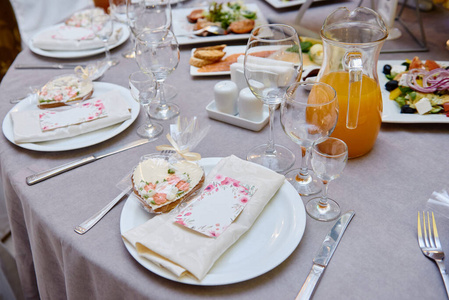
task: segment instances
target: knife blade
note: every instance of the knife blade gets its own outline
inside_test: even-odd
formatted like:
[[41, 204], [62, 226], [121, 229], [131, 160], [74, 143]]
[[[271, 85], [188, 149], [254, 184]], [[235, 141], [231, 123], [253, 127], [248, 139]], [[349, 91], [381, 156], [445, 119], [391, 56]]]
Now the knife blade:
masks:
[[85, 65], [77, 64], [16, 64], [15, 67], [17, 69], [70, 69], [75, 68], [75, 67], [80, 65], [83, 67], [85, 67]]
[[330, 231], [326, 236], [318, 252], [313, 260], [313, 266], [300, 291], [295, 299], [298, 300], [310, 299], [321, 276], [329, 262], [341, 239], [347, 227], [355, 214], [355, 211], [350, 210], [341, 216], [336, 222]]
[[148, 143], [151, 140], [147, 139], [140, 139], [130, 143], [123, 146], [117, 147], [110, 150], [110, 149], [103, 151], [98, 152], [90, 156], [83, 158], [79, 160], [73, 161], [51, 169], [31, 175], [26, 178], [26, 182], [29, 186], [40, 182], [60, 174], [78, 167], [92, 162], [111, 155], [128, 150], [135, 147]]

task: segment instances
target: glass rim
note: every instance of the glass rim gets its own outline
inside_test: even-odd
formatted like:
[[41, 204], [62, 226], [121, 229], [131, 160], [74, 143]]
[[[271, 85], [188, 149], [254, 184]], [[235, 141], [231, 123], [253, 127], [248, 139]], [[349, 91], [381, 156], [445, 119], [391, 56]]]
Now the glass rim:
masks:
[[[318, 139], [312, 144], [312, 151], [316, 152], [320, 155], [331, 158], [336, 158], [344, 156], [348, 157], [348, 147], [346, 143], [342, 140], [338, 138], [330, 136], [326, 136]], [[330, 154], [320, 151], [315, 147], [319, 144], [327, 140], [332, 140], [340, 142], [344, 147], [345, 150], [341, 153], [337, 154]]]

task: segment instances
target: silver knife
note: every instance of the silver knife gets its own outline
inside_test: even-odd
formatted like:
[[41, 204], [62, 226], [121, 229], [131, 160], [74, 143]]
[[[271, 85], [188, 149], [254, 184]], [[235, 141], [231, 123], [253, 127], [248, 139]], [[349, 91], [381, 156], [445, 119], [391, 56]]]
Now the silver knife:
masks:
[[350, 222], [355, 214], [355, 211], [350, 210], [341, 216], [336, 222], [330, 231], [325, 238], [318, 252], [313, 260], [313, 264], [312, 268], [301, 289], [299, 293], [295, 299], [297, 300], [310, 299], [321, 276], [329, 262], [345, 231]]
[[32, 185], [38, 183], [47, 179], [55, 176], [78, 167], [108, 156], [127, 150], [147, 143], [151, 140], [148, 139], [141, 139], [130, 143], [124, 146], [117, 147], [112, 150], [101, 151], [97, 153], [92, 155], [54, 168], [28, 176], [26, 179], [27, 185]]
[[77, 64], [16, 64], [15, 67], [17, 69], [72, 69], [80, 65], [83, 67], [85, 67], [85, 65]]

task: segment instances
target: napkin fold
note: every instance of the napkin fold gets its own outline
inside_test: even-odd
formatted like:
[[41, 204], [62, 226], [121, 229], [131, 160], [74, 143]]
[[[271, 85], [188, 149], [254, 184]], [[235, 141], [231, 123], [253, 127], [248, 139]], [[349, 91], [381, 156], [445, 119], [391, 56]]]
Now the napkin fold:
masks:
[[178, 224], [174, 223], [176, 215], [171, 213], [156, 216], [143, 224], [122, 234], [123, 239], [135, 247], [139, 255], [168, 270], [179, 277], [189, 273], [201, 281], [207, 274], [219, 257], [243, 235], [253, 224], [266, 205], [284, 183], [284, 176], [259, 165], [243, 160], [232, 155], [221, 160], [207, 176], [204, 187], [218, 174], [242, 181], [257, 188], [256, 192], [236, 220], [217, 238], [212, 238], [186, 228]]
[[[59, 24], [41, 32], [32, 38], [33, 45], [38, 48], [45, 50], [67, 51], [86, 50], [100, 48], [104, 46], [102, 40], [95, 36], [94, 32], [89, 28], [70, 26]], [[109, 39], [108, 44], [111, 45], [117, 43], [122, 34], [121, 28], [116, 28]]]
[[[269, 78], [271, 82], [272, 81], [277, 81], [277, 86], [284, 86], [288, 85], [294, 75], [295, 77], [295, 67], [294, 63], [277, 60], [267, 58], [252, 56], [247, 56], [247, 66], [251, 68], [254, 72], [252, 80], [260, 81], [261, 85], [265, 84], [265, 80]], [[237, 58], [237, 63], [240, 64], [243, 70], [243, 66], [245, 57], [242, 55]], [[255, 72], [260, 72], [259, 77]]]
[[[14, 140], [16, 143], [39, 142], [66, 138], [75, 136], [107, 127], [124, 121], [131, 118], [131, 112], [130, 107], [126, 99], [122, 97], [119, 91], [115, 90], [103, 94], [90, 100], [83, 102], [94, 102], [101, 98], [107, 112], [107, 117], [100, 118], [93, 120], [67, 126], [48, 131], [42, 131], [39, 116], [42, 111], [38, 109], [34, 110], [18, 111], [14, 111], [10, 113], [13, 125]], [[74, 108], [67, 108], [66, 112]]]

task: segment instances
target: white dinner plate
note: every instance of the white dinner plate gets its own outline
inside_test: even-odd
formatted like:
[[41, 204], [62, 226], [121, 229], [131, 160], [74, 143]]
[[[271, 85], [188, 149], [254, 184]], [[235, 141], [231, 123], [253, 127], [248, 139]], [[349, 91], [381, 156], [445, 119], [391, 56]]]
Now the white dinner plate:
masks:
[[[271, 5], [276, 8], [285, 8], [303, 4], [307, 1], [305, 0], [264, 0], [267, 2]], [[314, 2], [318, 1], [322, 1], [320, 0], [314, 0]]]
[[[221, 256], [203, 280], [199, 281], [189, 276], [178, 278], [168, 271], [139, 256], [134, 248], [127, 242], [123, 242], [130, 254], [144, 267], [150, 271], [162, 277], [175, 281], [187, 284], [209, 286], [230, 284], [240, 282], [254, 278], [271, 270], [283, 262], [295, 250], [302, 238], [306, 223], [306, 215], [302, 200], [291, 184], [285, 181], [280, 189], [267, 205], [249, 231], [245, 234]], [[122, 210], [120, 222], [120, 231], [123, 233], [149, 220], [151, 215], [142, 209], [137, 199], [132, 194], [127, 200]], [[200, 160], [200, 165], [204, 167], [206, 174], [219, 162], [220, 158], [205, 158]]]
[[[388, 80], [383, 73], [383, 68], [385, 64], [395, 65], [399, 65], [405, 62], [405, 58], [404, 60], [378, 60], [378, 72], [379, 82], [381, 90], [383, 103], [383, 107], [382, 122], [387, 123], [449, 123], [449, 118], [444, 114], [429, 114], [425, 115], [415, 114], [401, 114], [399, 105], [393, 100], [390, 100], [389, 97], [390, 92], [386, 90], [385, 85], [388, 81]], [[445, 61], [437, 61], [441, 65], [448, 66], [449, 62]]]
[[[202, 8], [207, 9], [207, 7], [191, 7], [189, 8], [181, 8], [172, 10], [173, 27], [173, 31], [177, 38], [179, 45], [183, 45], [203, 43], [216, 42], [221, 42], [237, 40], [246, 40], [250, 37], [250, 33], [244, 34], [233, 34], [210, 36], [203, 37], [199, 36], [186, 36], [193, 31], [194, 24], [188, 22], [187, 17], [192, 10]], [[251, 11], [255, 11], [257, 15], [256, 26], [268, 23], [266, 19], [260, 10], [257, 5], [258, 4], [246, 4], [247, 9]]]
[[[57, 58], [78, 58], [91, 56], [99, 54], [104, 53], [104, 47], [97, 48], [93, 49], [72, 51], [45, 50], [38, 48], [33, 45], [33, 38], [31, 38], [29, 42], [29, 46], [31, 51], [37, 54], [48, 57]], [[128, 39], [130, 35], [130, 31], [127, 25], [118, 22], [114, 22], [114, 28], [118, 26], [122, 30], [122, 34], [119, 40], [115, 43], [109, 46], [110, 50], [124, 43]], [[35, 36], [39, 34], [43, 31], [48, 30], [48, 27], [34, 34]], [[60, 24], [54, 26], [63, 25], [62, 24]]]
[[109, 139], [119, 134], [131, 125], [135, 120], [139, 114], [140, 106], [131, 96], [129, 90], [121, 86], [109, 83], [98, 82], [94, 82], [94, 92], [92, 97], [96, 97], [112, 90], [118, 90], [122, 96], [127, 100], [131, 108], [131, 118], [121, 123], [80, 135], [68, 138], [42, 142], [30, 143], [20, 143], [18, 144], [14, 142], [13, 126], [10, 113], [15, 111], [36, 110], [37, 109], [36, 97], [31, 97], [35, 100], [30, 100], [31, 98], [24, 99], [13, 107], [4, 118], [2, 126], [3, 133], [10, 142], [20, 147], [31, 150], [47, 152], [58, 151], [62, 151], [78, 149], [94, 145]]

